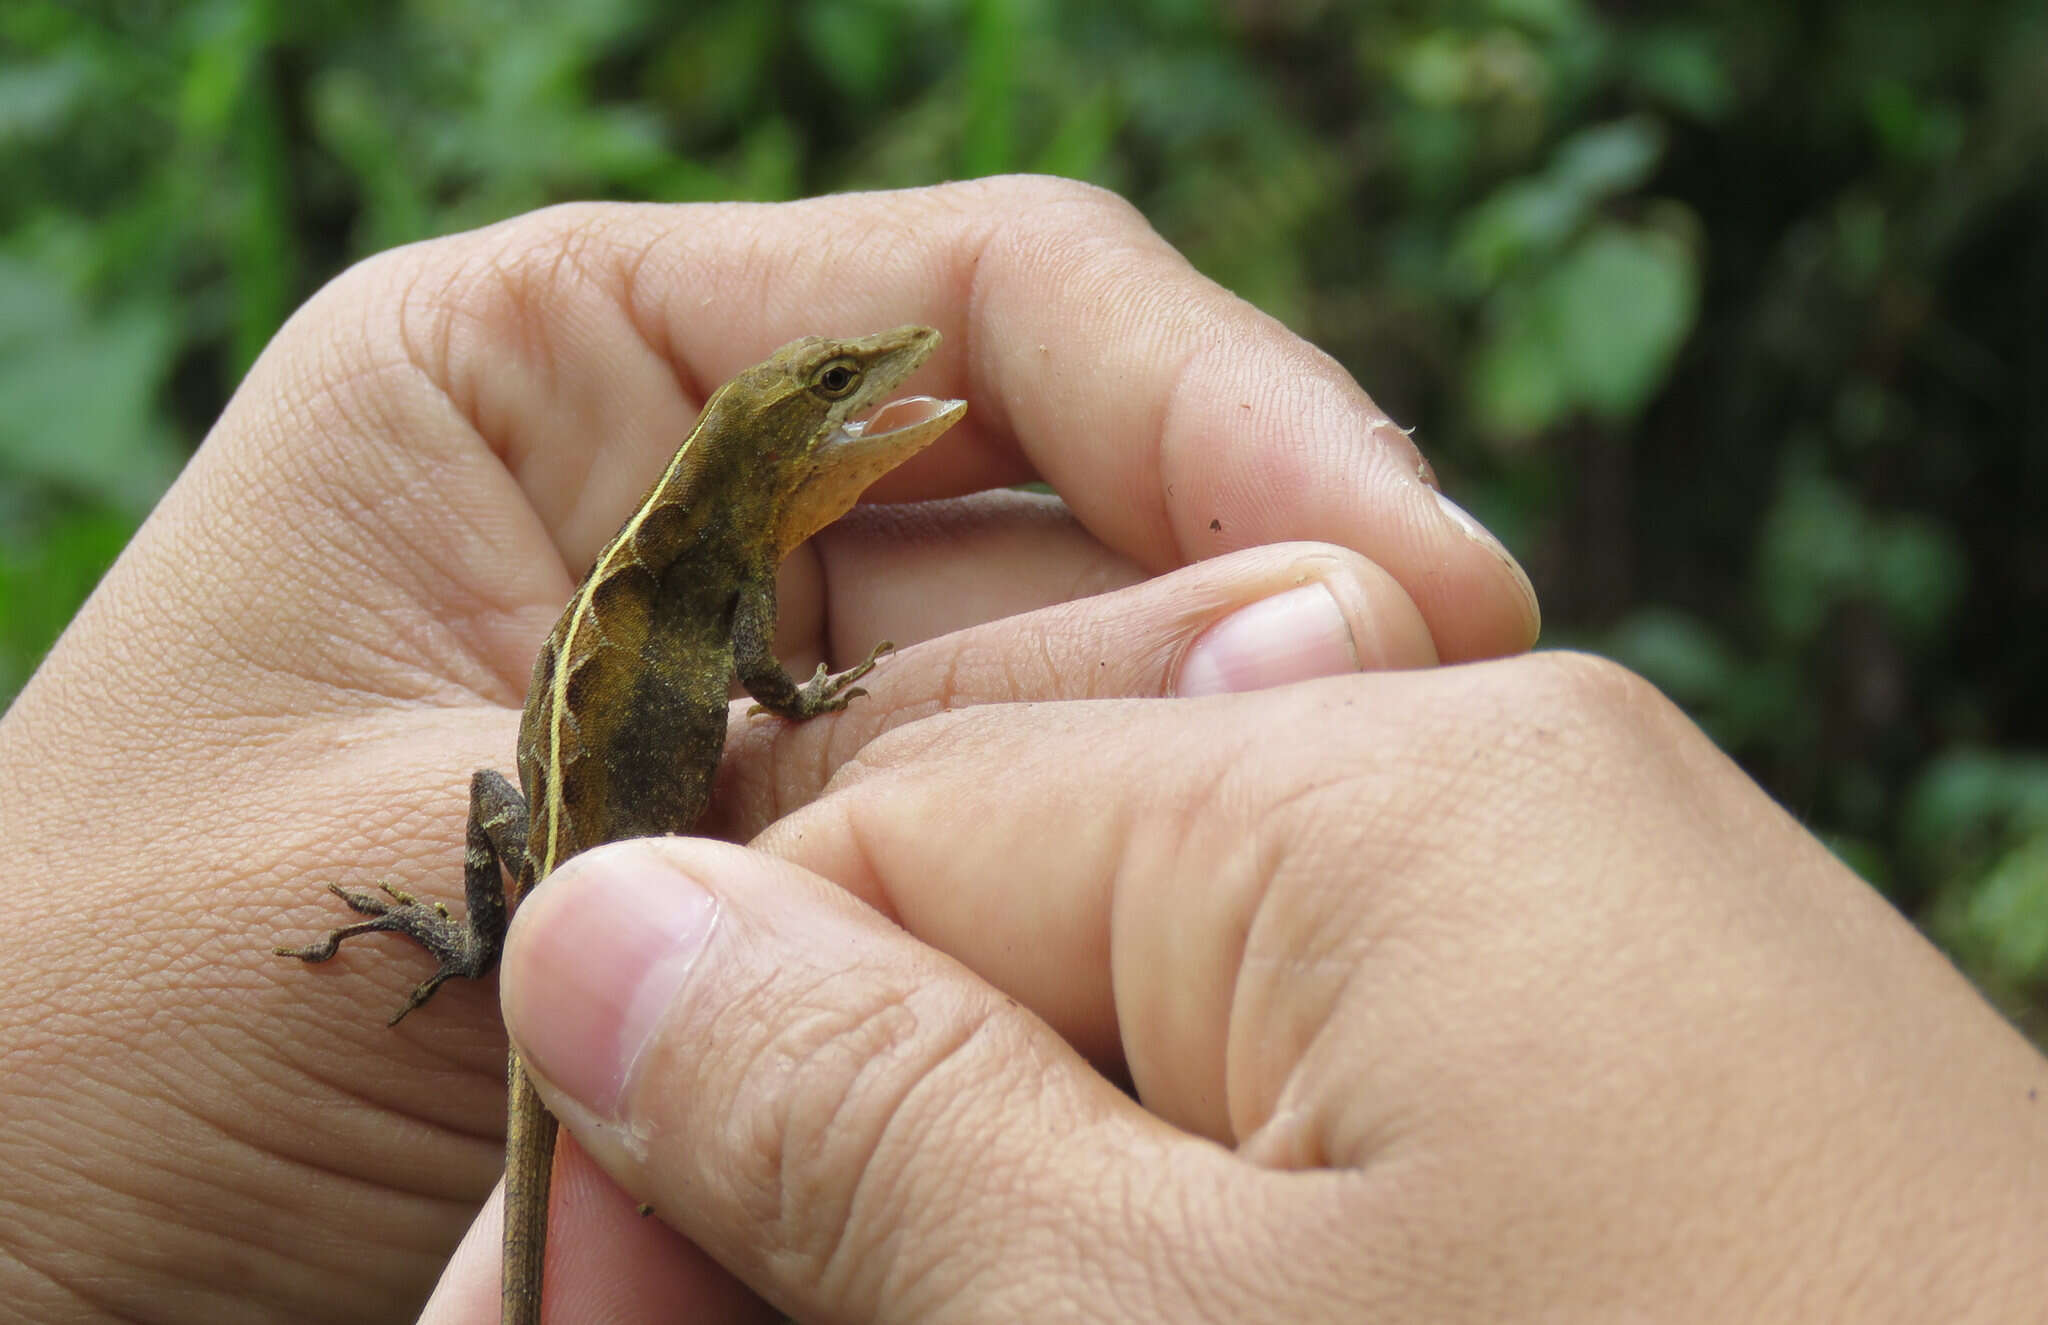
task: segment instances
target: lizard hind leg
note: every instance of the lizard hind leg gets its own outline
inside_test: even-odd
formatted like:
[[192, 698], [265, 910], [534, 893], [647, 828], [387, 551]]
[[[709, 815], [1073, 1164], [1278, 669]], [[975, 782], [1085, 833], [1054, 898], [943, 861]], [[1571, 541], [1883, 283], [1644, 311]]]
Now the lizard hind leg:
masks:
[[501, 952], [508, 917], [502, 862], [518, 869], [524, 860], [528, 814], [523, 796], [499, 773], [483, 768], [472, 777], [465, 861], [466, 916], [458, 921], [442, 903], [422, 901], [389, 884], [379, 884], [386, 897], [329, 884], [327, 888], [355, 912], [371, 918], [337, 928], [319, 941], [303, 947], [276, 947], [274, 953], [313, 963], [332, 959], [344, 940], [369, 933], [392, 932], [413, 940], [437, 959], [437, 970], [417, 987], [389, 1021], [392, 1026], [426, 1002], [448, 978], [479, 979], [495, 967]]

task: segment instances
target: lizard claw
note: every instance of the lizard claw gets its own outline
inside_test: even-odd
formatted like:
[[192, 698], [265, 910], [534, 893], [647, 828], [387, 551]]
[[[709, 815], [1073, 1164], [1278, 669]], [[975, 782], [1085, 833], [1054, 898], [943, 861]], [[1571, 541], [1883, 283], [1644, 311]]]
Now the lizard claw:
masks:
[[806, 706], [816, 713], [842, 710], [850, 700], [867, 694], [866, 689], [853, 684], [874, 670], [880, 658], [894, 650], [893, 642], [884, 640], [876, 644], [862, 662], [843, 672], [831, 675], [822, 663], [813, 678], [802, 689]]
[[772, 709], [758, 702], [748, 708], [746, 716], [751, 717], [764, 713], [775, 713], [786, 718], [799, 721], [821, 714], [843, 710], [851, 700], [868, 694], [867, 689], [853, 684], [873, 670], [881, 657], [894, 650], [894, 645], [887, 640], [877, 643], [862, 662], [844, 672], [832, 674], [822, 662], [810, 680], [795, 689], [793, 702], [786, 708]]
[[353, 891], [331, 883], [326, 887], [352, 910], [370, 918], [335, 929], [316, 943], [296, 948], [280, 946], [273, 949], [274, 953], [315, 964], [335, 957], [343, 940], [370, 933], [387, 932], [400, 934], [419, 944], [438, 960], [438, 970], [416, 988], [387, 1024], [394, 1025], [429, 999], [448, 978], [478, 978], [487, 973], [496, 958], [482, 939], [466, 925], [455, 921], [443, 903], [423, 902], [386, 882], [377, 886], [392, 899], [388, 902], [370, 893]]

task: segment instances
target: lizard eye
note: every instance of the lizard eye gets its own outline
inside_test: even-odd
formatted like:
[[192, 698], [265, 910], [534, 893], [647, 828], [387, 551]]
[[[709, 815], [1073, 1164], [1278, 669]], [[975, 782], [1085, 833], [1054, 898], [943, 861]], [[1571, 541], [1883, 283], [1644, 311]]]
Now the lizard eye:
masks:
[[828, 401], [842, 399], [851, 393], [859, 383], [861, 375], [859, 367], [851, 361], [842, 359], [829, 362], [813, 376], [813, 390]]

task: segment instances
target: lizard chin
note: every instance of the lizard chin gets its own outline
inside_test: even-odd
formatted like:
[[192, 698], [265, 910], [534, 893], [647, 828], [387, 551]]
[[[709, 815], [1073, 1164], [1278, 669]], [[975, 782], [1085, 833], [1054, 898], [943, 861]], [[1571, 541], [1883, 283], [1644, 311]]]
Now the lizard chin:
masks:
[[964, 415], [968, 405], [962, 400], [917, 396], [887, 402], [864, 421], [848, 421], [827, 433], [824, 443], [805, 457], [806, 475], [791, 485], [778, 513], [775, 546], [784, 554], [850, 509], [870, 483], [931, 443]]

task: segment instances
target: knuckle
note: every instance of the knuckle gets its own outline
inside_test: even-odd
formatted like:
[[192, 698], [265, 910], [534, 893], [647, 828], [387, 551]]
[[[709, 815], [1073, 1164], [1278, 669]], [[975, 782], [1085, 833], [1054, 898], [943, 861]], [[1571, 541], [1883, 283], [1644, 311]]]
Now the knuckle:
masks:
[[1524, 721], [1565, 720], [1601, 735], [1640, 731], [1645, 725], [1660, 724], [1673, 712], [1670, 703], [1650, 682], [1616, 662], [1592, 654], [1568, 651], [1547, 651], [1519, 660], [1521, 694], [1516, 699], [1517, 710], [1532, 716]]
[[1078, 212], [1089, 222], [1088, 228], [1098, 228], [1106, 220], [1123, 227], [1134, 225], [1151, 229], [1141, 212], [1119, 193], [1093, 183], [1057, 176], [1022, 173], [984, 178], [962, 186], [977, 194], [995, 213], [1012, 216], [1044, 210]]
[[592, 204], [565, 204], [532, 212], [479, 230], [422, 241], [367, 257], [340, 275], [314, 299], [314, 308], [352, 314], [356, 324], [339, 328], [359, 344], [375, 345], [391, 334], [394, 315], [397, 341], [413, 365], [444, 386], [457, 371], [456, 354], [471, 336], [508, 337], [514, 346], [545, 344], [548, 319], [557, 317], [567, 295], [592, 289], [616, 295], [636, 254], [631, 214]]

